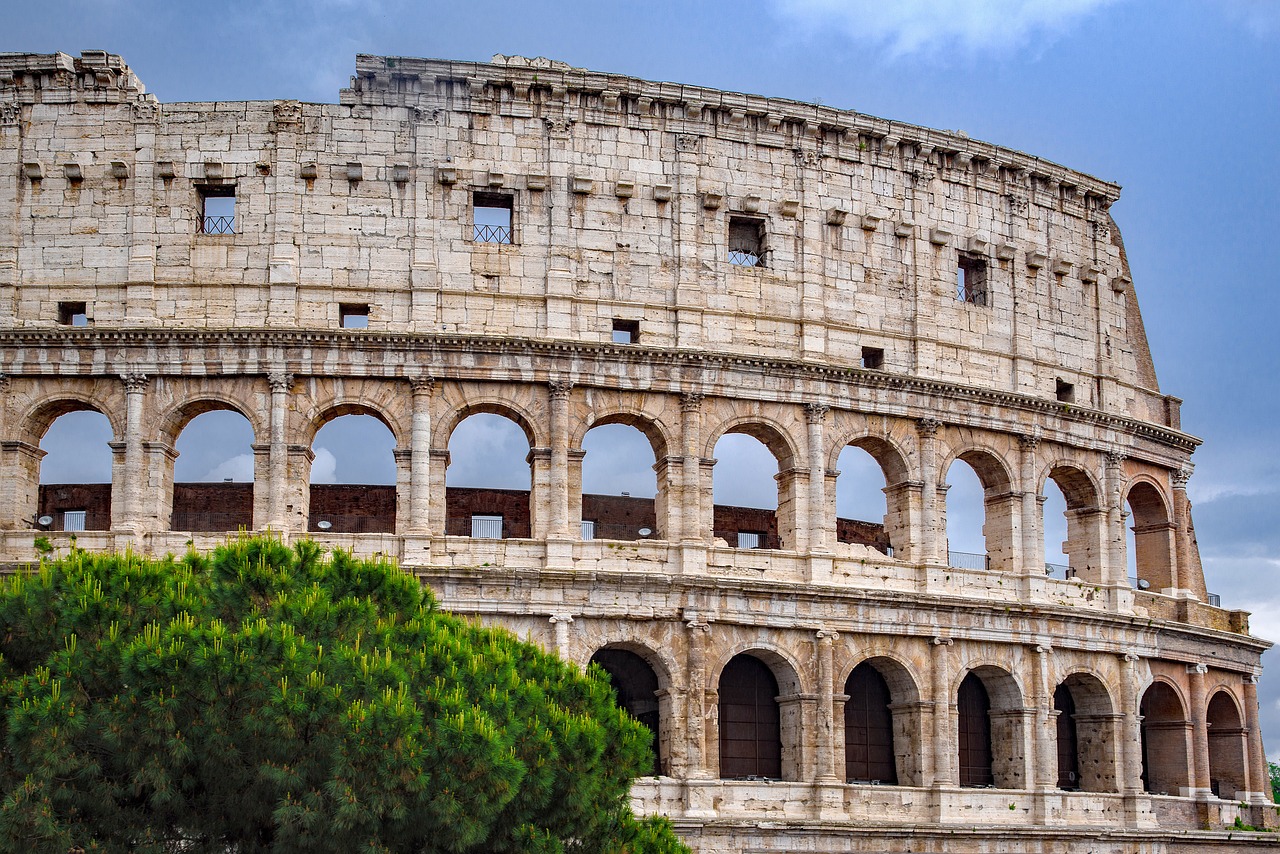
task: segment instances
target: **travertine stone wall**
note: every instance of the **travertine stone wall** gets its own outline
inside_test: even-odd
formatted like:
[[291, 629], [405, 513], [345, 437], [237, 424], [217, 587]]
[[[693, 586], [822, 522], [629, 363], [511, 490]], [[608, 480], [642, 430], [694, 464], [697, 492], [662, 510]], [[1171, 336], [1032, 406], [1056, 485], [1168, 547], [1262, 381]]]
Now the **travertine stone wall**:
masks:
[[[486, 64], [363, 56], [338, 105], [267, 102], [164, 105], [146, 93], [118, 56], [0, 54], [0, 561], [27, 562], [39, 529], [40, 440], [57, 417], [80, 408], [101, 411], [111, 424], [110, 530], [79, 533], [80, 546], [166, 552], [219, 539], [172, 528], [176, 439], [194, 416], [216, 408], [244, 413], [254, 433], [253, 527], [293, 538], [307, 531], [312, 439], [328, 420], [354, 411], [379, 416], [396, 440], [395, 532], [320, 536], [327, 545], [393, 556], [435, 589], [446, 607], [509, 627], [583, 665], [605, 647], [635, 652], [658, 679], [659, 775], [636, 784], [637, 806], [670, 814], [700, 851], [864, 850], [1093, 851], [1100, 836], [1140, 851], [1216, 850], [1244, 843], [1223, 828], [1274, 821], [1258, 724], [1256, 682], [1264, 642], [1248, 635], [1247, 613], [1217, 608], [1205, 588], [1185, 489], [1197, 440], [1180, 431], [1177, 398], [1159, 393], [1118, 231], [1108, 212], [1118, 187], [1034, 157], [949, 133], [811, 105], [609, 75], [511, 56]], [[453, 428], [476, 412], [499, 413], [520, 425], [530, 444], [530, 536], [493, 541], [445, 531], [445, 477]], [[658, 481], [653, 538], [635, 542], [581, 540], [583, 438], [593, 426], [628, 423], [649, 437]], [[720, 779], [720, 674], [741, 653], [761, 661], [779, 685], [781, 780]], [[778, 461], [777, 549], [735, 549], [714, 536], [715, 443], [732, 431], [760, 438]], [[888, 685], [897, 786], [845, 782], [846, 680], [867, 662]], [[836, 542], [835, 483], [842, 448], [866, 449], [885, 474], [890, 555]], [[946, 540], [946, 472], [956, 459], [971, 464], [985, 488], [986, 569], [956, 567]], [[958, 693], [971, 674], [989, 695], [994, 789], [961, 786]], [[1069, 578], [1045, 575], [1042, 496], [1051, 479], [1067, 497]], [[1058, 688], [1074, 701], [1079, 787], [1058, 789]], [[511, 242], [475, 240], [476, 193], [511, 206]], [[202, 229], [202, 197], [235, 194], [233, 234]], [[728, 236], [733, 224], [754, 228], [761, 266], [732, 263]], [[1127, 579], [1126, 526], [1135, 529], [1138, 588]], [[982, 281], [980, 298], [957, 292], [960, 266]], [[368, 329], [341, 328], [342, 312], [366, 308]]]

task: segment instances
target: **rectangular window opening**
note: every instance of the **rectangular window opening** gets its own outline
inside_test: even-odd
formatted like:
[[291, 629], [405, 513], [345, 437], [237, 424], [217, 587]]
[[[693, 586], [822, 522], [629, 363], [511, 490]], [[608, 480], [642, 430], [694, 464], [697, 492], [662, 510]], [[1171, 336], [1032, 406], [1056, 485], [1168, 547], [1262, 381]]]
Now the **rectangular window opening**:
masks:
[[975, 305], [984, 306], [988, 305], [987, 294], [987, 262], [981, 258], [961, 254], [958, 259], [957, 270], [956, 294], [960, 301]]
[[234, 184], [198, 185], [200, 204], [199, 230], [201, 234], [220, 235], [236, 234], [236, 197]]
[[87, 306], [86, 302], [58, 302], [58, 320], [60, 324], [77, 327], [88, 327]]
[[612, 326], [612, 339], [613, 343], [622, 344], [631, 344], [638, 343], [639, 335], [639, 322], [634, 320], [614, 319]]
[[595, 539], [595, 534], [596, 522], [593, 520], [584, 520], [581, 521], [581, 539], [585, 541]]
[[873, 347], [862, 347], [861, 352], [861, 364], [864, 369], [875, 370], [882, 369], [884, 364], [884, 349]]
[[358, 304], [343, 303], [339, 305], [340, 324], [343, 329], [368, 329], [370, 308], [368, 304]]
[[763, 220], [745, 217], [731, 216], [729, 220], [728, 235], [728, 250], [730, 263], [737, 266], [754, 267], [765, 267], [765, 232]]
[[754, 531], [739, 531], [737, 534], [737, 542], [736, 547], [740, 549], [758, 549], [763, 547], [765, 537], [762, 532]]
[[1074, 402], [1074, 384], [1058, 379], [1056, 381], [1056, 397], [1059, 402], [1070, 403]]
[[499, 514], [473, 514], [471, 518], [471, 537], [482, 539], [503, 539], [503, 516]]
[[476, 191], [473, 195], [473, 241], [482, 243], [513, 244], [513, 198], [506, 194]]
[[68, 510], [63, 512], [62, 527], [62, 531], [85, 531], [87, 510]]

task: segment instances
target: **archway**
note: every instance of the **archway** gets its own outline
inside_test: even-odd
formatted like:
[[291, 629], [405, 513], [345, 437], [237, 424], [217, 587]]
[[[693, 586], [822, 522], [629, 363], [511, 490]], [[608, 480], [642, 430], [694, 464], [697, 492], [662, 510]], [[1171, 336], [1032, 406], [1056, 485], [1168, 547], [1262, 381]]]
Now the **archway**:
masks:
[[1095, 792], [1117, 792], [1116, 753], [1114, 746], [1118, 743], [1114, 707], [1104, 685], [1093, 675], [1075, 672], [1057, 686], [1054, 693], [1053, 706], [1056, 713], [1056, 732], [1058, 771], [1057, 784], [1059, 789]]
[[869, 546], [887, 554], [893, 554], [893, 541], [888, 521], [890, 517], [887, 498], [888, 488], [886, 475], [879, 461], [865, 448], [850, 444], [841, 449], [837, 464], [840, 473], [836, 480], [836, 542]]
[[[86, 406], [60, 415], [52, 421], [40, 440], [40, 449], [45, 452], [40, 464], [38, 505], [35, 522], [37, 528], [58, 531], [90, 531], [109, 530], [112, 525], [112, 481], [114, 457], [109, 444], [114, 438], [111, 426], [104, 413]], [[38, 523], [47, 516], [50, 520], [47, 526]]]
[[1209, 775], [1211, 789], [1216, 796], [1226, 799], [1234, 799], [1241, 793], [1249, 790], [1246, 775], [1247, 759], [1247, 731], [1243, 725], [1239, 708], [1230, 694], [1224, 690], [1219, 690], [1212, 697], [1207, 707]]
[[994, 785], [991, 729], [990, 720], [991, 705], [989, 696], [981, 680], [974, 673], [968, 673], [960, 685], [957, 698], [959, 767], [959, 785], [969, 787], [990, 787]]
[[395, 456], [396, 440], [387, 424], [371, 410], [344, 411], [325, 421], [316, 434], [312, 444], [313, 459], [311, 464], [308, 530], [335, 533], [374, 533], [395, 531], [397, 495], [396, 490], [397, 475]]
[[233, 531], [253, 528], [255, 458], [253, 448], [254, 438], [252, 426], [244, 415], [232, 409], [217, 409], [197, 414], [184, 426], [175, 443], [178, 456], [174, 463], [172, 507], [169, 530], [198, 532], [215, 531]]
[[659, 680], [653, 669], [641, 656], [624, 649], [609, 647], [596, 651], [589, 662], [599, 665], [609, 678], [619, 705], [650, 730], [652, 734], [651, 748], [653, 755], [652, 774], [656, 776], [662, 774], [665, 766], [661, 754], [661, 719], [658, 696]]
[[782, 779], [782, 745], [778, 682], [769, 667], [762, 660], [744, 652], [734, 657], [722, 670], [719, 681], [719, 737], [720, 777], [728, 779], [761, 778]]
[[793, 490], [785, 488], [777, 475], [780, 469], [778, 458], [759, 435], [743, 431], [732, 430], [719, 438], [714, 449], [716, 464], [713, 480], [713, 534], [733, 547], [747, 549], [756, 548], [777, 549], [792, 545], [787, 539], [795, 530], [788, 531], [785, 524], [780, 524], [779, 508], [789, 507], [794, 499]]
[[985, 514], [984, 491], [982, 483], [973, 467], [965, 461], [957, 459], [948, 470], [945, 507], [948, 566], [968, 569], [990, 569], [990, 561], [985, 532]]
[[1190, 788], [1190, 779], [1188, 742], [1191, 726], [1181, 699], [1171, 686], [1163, 682], [1156, 682], [1146, 690], [1140, 704], [1143, 771], [1142, 778], [1145, 790], [1150, 793], [1179, 795]]
[[850, 698], [845, 702], [844, 717], [845, 751], [845, 779], [849, 782], [867, 782], [891, 785], [898, 784], [897, 764], [895, 758], [894, 719], [890, 687], [878, 670], [867, 661], [854, 668], [846, 682], [844, 692]]
[[1008, 671], [994, 665], [980, 665], [965, 675], [957, 690], [957, 740], [959, 781], [961, 786], [1024, 789], [1027, 777], [1025, 712], [1017, 683]]
[[1092, 480], [1083, 470], [1065, 465], [1057, 465], [1050, 470], [1044, 488], [1045, 499], [1042, 515], [1047, 569], [1058, 563], [1064, 567], [1060, 577], [1077, 577], [1084, 581], [1099, 584], [1108, 581], [1103, 576], [1103, 553], [1106, 540], [1105, 515], [1099, 505], [1098, 492]]
[[649, 438], [638, 428], [627, 423], [605, 422], [593, 426], [584, 436], [581, 484], [581, 539], [630, 540], [661, 537], [657, 511], [659, 480], [655, 472], [656, 453]]
[[1174, 528], [1168, 506], [1160, 490], [1147, 481], [1139, 481], [1130, 488], [1126, 500], [1131, 519], [1131, 562], [1138, 586], [1147, 589], [1160, 590], [1179, 587], [1175, 564]]
[[525, 430], [511, 417], [491, 412], [478, 412], [460, 420], [448, 439], [449, 459], [446, 475], [446, 534], [484, 539], [528, 538], [532, 535], [530, 446]]

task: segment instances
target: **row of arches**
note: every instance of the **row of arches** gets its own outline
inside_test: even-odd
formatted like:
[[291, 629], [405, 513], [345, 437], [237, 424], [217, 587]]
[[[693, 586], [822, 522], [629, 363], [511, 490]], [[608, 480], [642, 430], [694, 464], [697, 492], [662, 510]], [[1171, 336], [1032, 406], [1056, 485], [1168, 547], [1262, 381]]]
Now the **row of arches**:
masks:
[[[753, 412], [715, 420], [706, 412], [695, 418], [654, 407], [654, 412], [586, 410], [581, 421], [565, 418], [559, 437], [551, 437], [520, 401], [429, 401], [422, 406], [433, 464], [449, 470], [449, 481], [462, 480], [467, 466], [508, 475], [502, 488], [537, 491], [540, 464], [551, 472], [542, 488], [564, 491], [564, 519], [530, 524], [532, 537], [575, 534], [583, 513], [581, 496], [591, 490], [633, 492], [616, 484], [627, 483], [654, 502], [653, 536], [668, 539], [700, 538], [709, 530], [733, 546], [736, 532], [711, 511], [716, 504], [759, 508], [770, 514], [757, 544], [790, 550], [830, 549], [840, 542], [868, 542], [907, 560], [931, 559], [1008, 571], [1042, 562], [1048, 572], [1098, 582], [1123, 578], [1115, 554], [1127, 555], [1129, 571], [1157, 589], [1180, 586], [1177, 535], [1184, 523], [1158, 472], [1130, 471], [1123, 475], [1099, 469], [1100, 455], [1062, 449], [1039, 451], [1024, 439], [955, 429], [945, 443], [915, 420], [807, 410], [807, 424], [780, 424], [785, 412]], [[410, 493], [428, 491], [437, 484], [418, 484], [404, 417], [363, 401], [312, 407], [310, 420], [290, 431], [262, 423], [262, 414], [225, 400], [201, 398], [156, 417], [154, 429], [140, 439], [144, 480], [159, 484], [171, 503], [186, 455], [195, 456], [182, 434], [220, 418], [213, 432], [221, 439], [237, 433], [235, 451], [216, 465], [201, 466], [205, 480], [269, 483], [273, 493], [337, 477], [340, 462], [330, 445], [354, 453], [358, 482], [370, 483], [370, 471], [397, 490], [387, 531], [446, 527], [446, 520], [415, 518]], [[109, 457], [98, 468], [120, 478], [130, 443], [102, 407], [83, 399], [58, 399], [37, 405], [18, 425], [38, 460], [48, 434], [81, 410], [99, 412], [98, 442], [111, 424]], [[523, 461], [457, 453], [455, 440], [480, 421]], [[255, 496], [249, 528], [288, 522]], [[364, 422], [357, 438], [326, 444], [324, 433], [354, 419]], [[173, 506], [156, 508], [154, 526], [174, 528]], [[1129, 549], [1112, 549], [1126, 526], [1112, 521], [1130, 515]], [[878, 529], [869, 533], [836, 521], [863, 517]], [[308, 504], [306, 496], [283, 496], [275, 502], [297, 508]], [[48, 474], [36, 461], [39, 481], [69, 483]], [[851, 418], [863, 425], [850, 435], [841, 436]], [[721, 453], [736, 464], [716, 466]], [[599, 449], [625, 448], [612, 456]], [[191, 444], [207, 451], [208, 440]], [[615, 439], [592, 443], [611, 432]]]
[[[845, 783], [925, 786], [922, 711], [927, 705], [908, 671], [892, 658], [874, 657], [856, 664], [835, 696]], [[796, 730], [800, 716], [787, 713], [790, 674], [777, 674], [777, 656], [767, 650], [734, 654], [716, 677], [718, 776], [725, 779], [796, 779], [796, 755], [804, 735]], [[1012, 675], [999, 667], [984, 664], [963, 674], [951, 698], [954, 738], [939, 749], [953, 749], [955, 783], [965, 788], [1028, 788], [1034, 776], [1023, 750], [1025, 724], [1036, 725]], [[1054, 686], [1049, 721], [1054, 749], [1048, 776], [1061, 791], [1123, 792], [1120, 750], [1123, 712], [1099, 677], [1076, 671]], [[1190, 768], [1192, 723], [1178, 688], [1159, 679], [1148, 686], [1140, 700], [1141, 784], [1149, 794], [1187, 794], [1194, 786]], [[589, 659], [606, 673], [622, 706], [653, 731], [654, 773], [668, 773], [671, 755], [679, 746], [662, 737], [672, 721], [664, 719], [658, 700], [670, 687], [641, 649], [606, 646]], [[1228, 799], [1248, 791], [1246, 730], [1238, 700], [1222, 687], [1211, 696], [1207, 706], [1209, 780], [1213, 794]]]

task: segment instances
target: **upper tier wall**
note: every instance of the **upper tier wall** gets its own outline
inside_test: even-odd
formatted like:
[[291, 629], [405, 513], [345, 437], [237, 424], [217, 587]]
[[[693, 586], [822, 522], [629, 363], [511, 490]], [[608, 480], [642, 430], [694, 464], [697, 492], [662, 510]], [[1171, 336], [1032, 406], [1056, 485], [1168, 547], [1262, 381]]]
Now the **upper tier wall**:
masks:
[[[1120, 188], [1029, 156], [951, 134], [810, 105], [588, 72], [556, 63], [509, 58], [492, 65], [364, 56], [340, 106], [273, 102], [157, 104], [116, 56], [0, 55], [0, 221], [0, 328], [56, 325], [60, 303], [83, 301], [94, 326], [327, 329], [339, 326], [342, 304], [369, 305], [369, 329], [608, 342], [617, 321], [638, 322], [643, 345], [855, 366], [883, 351], [880, 370], [1052, 399], [1177, 427], [1176, 401], [1159, 394], [1120, 241], [1108, 211]], [[492, 192], [511, 200], [513, 235], [510, 245], [472, 240], [475, 192]], [[235, 235], [200, 234], [201, 193], [235, 192]], [[728, 258], [730, 221], [758, 227], [762, 266], [736, 266]], [[981, 298], [957, 298], [957, 270], [976, 263]]]

